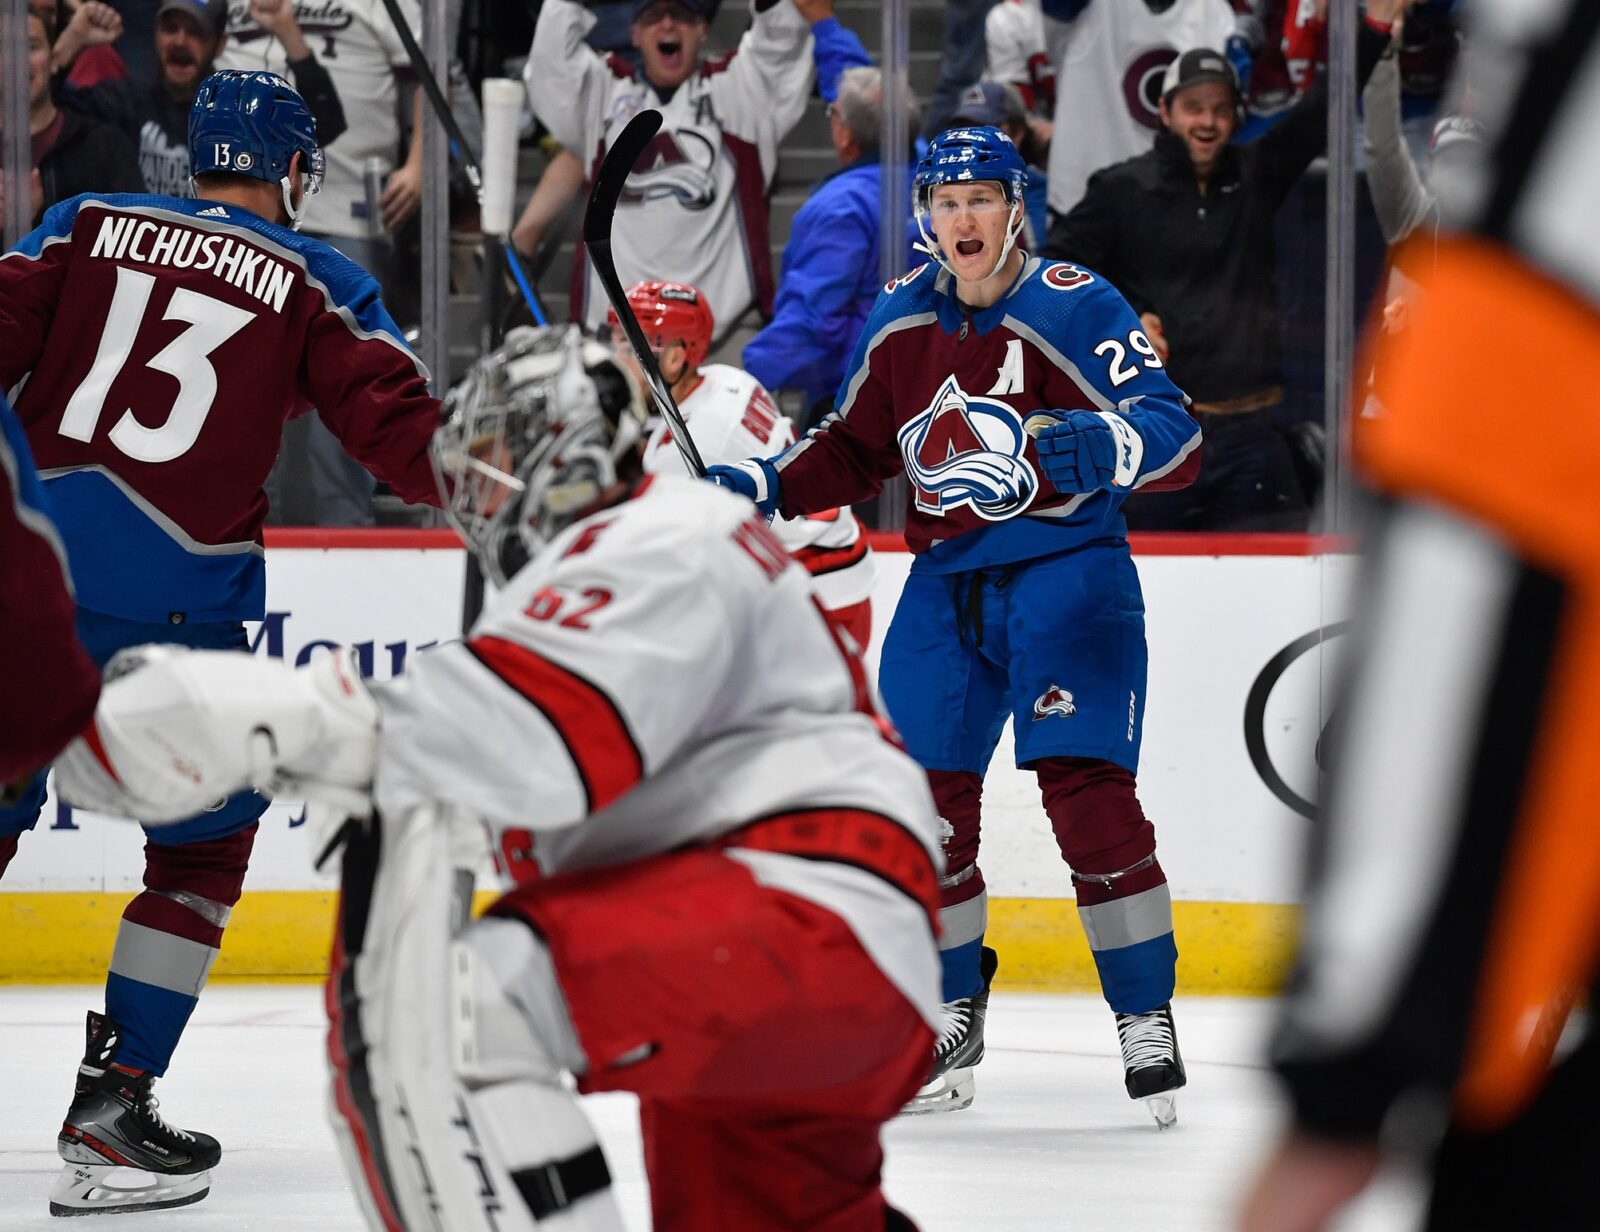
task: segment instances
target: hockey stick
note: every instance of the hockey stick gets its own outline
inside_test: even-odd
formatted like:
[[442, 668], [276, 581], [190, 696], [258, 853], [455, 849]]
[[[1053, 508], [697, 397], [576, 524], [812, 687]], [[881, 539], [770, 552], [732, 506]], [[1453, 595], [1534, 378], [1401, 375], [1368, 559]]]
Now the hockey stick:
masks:
[[662, 125], [661, 112], [647, 108], [634, 116], [611, 144], [597, 173], [583, 221], [582, 235], [590, 259], [645, 376], [658, 409], [670, 427], [673, 440], [693, 476], [704, 477], [707, 469], [662, 374], [619, 280], [611, 250], [611, 232], [615, 212], [627, 180], [638, 159]]
[[[483, 175], [476, 153], [468, 143], [438, 82], [432, 73], [422, 50], [399, 8], [398, 0], [383, 0], [383, 5], [411, 63], [412, 70], [443, 126], [458, 156], [473, 190], [481, 199], [483, 191]], [[499, 244], [522, 295], [536, 324], [542, 327], [549, 322], [527, 277], [521, 256], [507, 235], [499, 237]]]

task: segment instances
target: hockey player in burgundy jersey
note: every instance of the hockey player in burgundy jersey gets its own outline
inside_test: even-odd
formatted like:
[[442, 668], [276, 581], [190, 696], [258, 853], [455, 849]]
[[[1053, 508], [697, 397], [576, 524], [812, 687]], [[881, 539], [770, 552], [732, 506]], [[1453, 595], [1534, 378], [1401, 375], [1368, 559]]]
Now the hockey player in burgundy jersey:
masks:
[[879, 679], [891, 716], [928, 774], [946, 828], [941, 941], [947, 1016], [934, 1072], [912, 1111], [965, 1107], [971, 1100], [994, 955], [983, 947], [987, 897], [977, 859], [982, 778], [1008, 714], [1012, 718], [1018, 766], [1034, 768], [1057, 841], [1076, 884], [1079, 910], [1119, 1032], [1130, 1096], [1148, 1100], [1159, 1124], [1170, 1124], [1184, 1076], [1170, 1010], [1176, 954], [1168, 889], [1135, 787], [1147, 678], [1143, 605], [1119, 507], [1138, 488], [1183, 486], [1198, 469], [1200, 431], [1123, 296], [1089, 270], [1034, 259], [1014, 246], [1023, 218], [1021, 157], [999, 129], [949, 130], [934, 141], [916, 176], [916, 214], [932, 262], [889, 284], [870, 315], [832, 415], [781, 456], [710, 469], [709, 477], [789, 517], [869, 498], [894, 473], [910, 478], [906, 539], [916, 557], [882, 651]]
[[[641, 387], [601, 347], [568, 328], [517, 331], [457, 389], [434, 451], [454, 494], [448, 511], [500, 591], [468, 638], [419, 657], [402, 678], [366, 689], [342, 653], [295, 671], [274, 660], [157, 648], [135, 651], [107, 690], [92, 732], [57, 763], [68, 797], [152, 816], [183, 814], [199, 799], [254, 781], [333, 800], [373, 820], [349, 838], [329, 998], [336, 1115], [350, 1170], [375, 1230], [621, 1232], [605, 1160], [562, 1071], [582, 1090], [638, 1093], [656, 1232], [893, 1232], [913, 1229], [880, 1193], [881, 1129], [924, 1078], [940, 1009], [933, 928], [939, 862], [936, 818], [923, 775], [874, 706], [858, 652], [823, 619], [804, 572], [749, 504], [703, 483], [643, 472]], [[486, 820], [518, 886], [452, 939], [454, 861], [467, 861]]]
[[[34, 776], [88, 723], [99, 691], [99, 671], [73, 632], [73, 601], [65, 551], [56, 532], [21, 428], [6, 398], [0, 392], [0, 669], [12, 697], [28, 700], [0, 709], [0, 807], [30, 787]], [[18, 835], [0, 832], [0, 874], [15, 853]]]
[[[0, 390], [25, 382], [15, 403], [54, 509], [77, 591], [79, 635], [100, 664], [123, 646], [157, 641], [243, 650], [245, 621], [264, 616], [263, 483], [273, 462], [283, 424], [300, 407], [313, 403], [355, 456], [409, 500], [438, 502], [426, 450], [440, 410], [366, 273], [327, 247], [290, 229], [321, 177], [321, 155], [310, 113], [288, 84], [273, 74], [223, 72], [204, 82], [192, 107], [189, 132], [196, 198], [89, 194], [61, 203], [0, 262]], [[212, 806], [187, 824], [152, 833], [146, 848], [145, 890], [125, 910], [107, 981], [106, 1016], [90, 1014], [90, 1049], [59, 1145], [70, 1166], [53, 1202], [65, 1212], [199, 1201], [219, 1148], [212, 1137], [174, 1132], [154, 1113], [149, 1084], [164, 1072], [214, 959], [242, 881], [264, 799], [249, 791]], [[0, 837], [32, 829], [45, 796], [42, 775], [17, 803], [0, 811]], [[91, 1178], [108, 1163], [130, 1164], [162, 1175], [156, 1187], [118, 1193]]]
[[[714, 333], [714, 319], [708, 302], [696, 287], [651, 279], [628, 288], [627, 296], [703, 458], [713, 462], [734, 461], [754, 453], [782, 451], [795, 441], [793, 423], [780, 413], [760, 381], [736, 367], [704, 364]], [[849, 506], [798, 518], [775, 519], [771, 529], [813, 577], [813, 589], [831, 621], [848, 632], [864, 650], [871, 637], [871, 593], [874, 571], [871, 549]], [[687, 474], [667, 423], [655, 422], [643, 454], [647, 473]], [[617, 359], [643, 380], [613, 312], [608, 319], [617, 341]]]

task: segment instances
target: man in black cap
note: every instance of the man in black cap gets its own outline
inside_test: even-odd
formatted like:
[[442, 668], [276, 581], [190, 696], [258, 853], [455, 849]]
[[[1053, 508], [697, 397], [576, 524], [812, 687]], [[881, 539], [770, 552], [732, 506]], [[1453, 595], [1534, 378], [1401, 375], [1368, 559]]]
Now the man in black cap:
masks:
[[[192, 197], [187, 129], [190, 107], [202, 81], [213, 72], [216, 59], [226, 42], [227, 0], [162, 0], [157, 10], [154, 43], [157, 78], [153, 90], [141, 91], [132, 77], [109, 80], [85, 89], [68, 89], [63, 104], [122, 127], [138, 144], [140, 170], [150, 193], [181, 197]], [[325, 68], [318, 61], [299, 30], [291, 0], [254, 0], [250, 9], [264, 25], [270, 22], [289, 53], [294, 84], [316, 120], [319, 140], [326, 147], [347, 127], [338, 95]]]
[[[1323, 76], [1273, 129], [1248, 146], [1230, 145], [1239, 121], [1239, 85], [1235, 70], [1220, 50], [1187, 50], [1166, 69], [1160, 104], [1162, 128], [1149, 152], [1095, 172], [1080, 203], [1053, 225], [1043, 253], [1086, 266], [1119, 287], [1140, 314], [1148, 346], [1167, 363], [1173, 380], [1188, 393], [1207, 440], [1199, 481], [1183, 491], [1139, 495], [1125, 503], [1124, 513], [1133, 529], [1242, 530], [1305, 530], [1311, 493], [1303, 491], [1288, 443], [1275, 424], [1284, 391], [1275, 270], [1274, 216], [1289, 190], [1326, 145], [1327, 81]], [[1361, 90], [1383, 52], [1404, 0], [1369, 0], [1357, 41], [1357, 90]], [[1106, 348], [1113, 371], [1126, 350]]]

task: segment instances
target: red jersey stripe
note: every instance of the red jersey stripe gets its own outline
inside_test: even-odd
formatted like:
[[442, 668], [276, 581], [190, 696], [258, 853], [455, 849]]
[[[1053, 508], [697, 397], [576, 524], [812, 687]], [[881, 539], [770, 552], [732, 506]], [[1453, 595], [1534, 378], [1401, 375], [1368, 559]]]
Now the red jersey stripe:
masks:
[[808, 547], [799, 549], [794, 553], [795, 557], [812, 576], [819, 576], [838, 571], [856, 564], [864, 559], [869, 549], [865, 538], [860, 538], [853, 544], [839, 548]]
[[582, 782], [590, 814], [605, 808], [637, 784], [643, 776], [642, 757], [617, 707], [606, 694], [590, 682], [553, 663], [523, 645], [501, 638], [486, 636], [468, 641], [467, 648], [491, 671], [540, 710], [563, 741]]

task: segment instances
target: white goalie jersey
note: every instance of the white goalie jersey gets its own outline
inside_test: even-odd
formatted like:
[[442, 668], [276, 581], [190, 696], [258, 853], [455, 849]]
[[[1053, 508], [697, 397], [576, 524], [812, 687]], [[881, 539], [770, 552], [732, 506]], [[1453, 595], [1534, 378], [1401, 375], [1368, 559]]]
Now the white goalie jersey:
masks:
[[[752, 456], [771, 457], [789, 448], [796, 438], [793, 422], [781, 413], [757, 378], [730, 365], [708, 364], [699, 368], [700, 382], [678, 407], [706, 464], [733, 463]], [[774, 519], [771, 530], [812, 575], [814, 592], [828, 611], [838, 611], [870, 599], [875, 573], [873, 561], [863, 530], [850, 508], [844, 507], [804, 517]], [[644, 465], [648, 473], [687, 475], [687, 469], [666, 424], [658, 421], [645, 450]]]
[[[879, 814], [908, 830], [942, 868], [936, 816], [921, 769], [893, 743], [857, 654], [835, 638], [808, 589], [808, 577], [748, 503], [710, 484], [656, 475], [629, 501], [592, 515], [561, 533], [499, 593], [468, 639], [415, 658], [402, 678], [372, 688], [382, 714], [375, 797], [385, 815], [439, 803], [463, 806], [502, 829], [529, 832], [532, 858], [542, 875], [617, 864], [724, 837], [756, 820], [801, 811], [844, 807]], [[882, 970], [932, 1024], [937, 1021], [939, 974], [923, 907], [876, 875], [847, 863], [729, 848], [761, 881], [820, 904], [844, 918]]]

